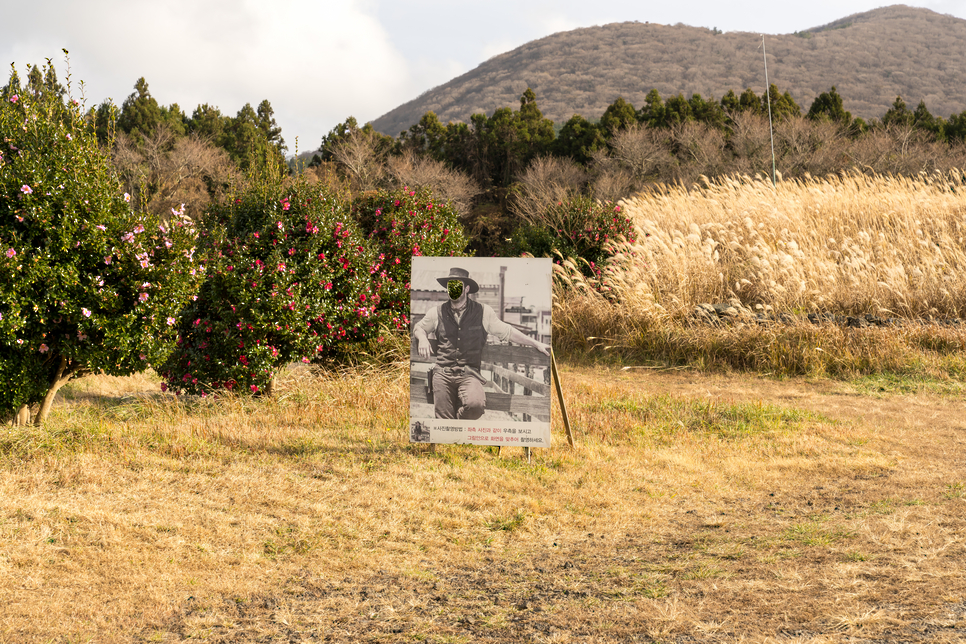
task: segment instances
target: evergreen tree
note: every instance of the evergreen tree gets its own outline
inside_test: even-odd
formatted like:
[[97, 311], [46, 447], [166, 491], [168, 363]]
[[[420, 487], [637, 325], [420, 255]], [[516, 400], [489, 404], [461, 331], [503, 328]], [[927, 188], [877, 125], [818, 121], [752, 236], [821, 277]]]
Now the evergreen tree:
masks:
[[185, 136], [188, 131], [188, 118], [176, 102], [167, 107], [160, 106], [161, 122], [168, 127], [173, 134], [179, 138]]
[[660, 95], [656, 89], [652, 89], [646, 96], [644, 106], [637, 112], [637, 121], [649, 127], [660, 127], [664, 125], [666, 118], [665, 114], [666, 110], [664, 103]]
[[665, 127], [670, 127], [694, 120], [694, 116], [689, 102], [680, 92], [677, 96], [669, 98], [665, 103], [665, 119], [662, 125]]
[[117, 121], [117, 129], [128, 134], [137, 142], [142, 142], [145, 137], [153, 133], [164, 120], [158, 102], [150, 95], [148, 84], [143, 76], [134, 84], [135, 91], [127, 97], [122, 105]]
[[637, 114], [635, 109], [632, 104], [626, 101], [622, 97], [618, 97], [612, 104], [607, 107], [599, 122], [599, 127], [601, 131], [607, 138], [611, 138], [615, 133], [626, 128], [637, 121]]
[[811, 120], [819, 121], [826, 120], [842, 124], [843, 126], [847, 127], [851, 124], [852, 118], [851, 113], [845, 110], [843, 106], [843, 99], [837, 92], [835, 85], [827, 92], [823, 92], [815, 99], [810, 107], [806, 117]]
[[222, 115], [219, 109], [205, 103], [196, 107], [187, 123], [187, 129], [189, 133], [195, 133], [217, 145], [224, 147], [225, 141], [225, 134], [231, 119]]
[[569, 157], [581, 164], [587, 164], [593, 152], [606, 147], [606, 140], [599, 126], [592, 123], [579, 114], [575, 114], [563, 126], [557, 136], [551, 152], [556, 156]]
[[11, 73], [7, 84], [0, 91], [0, 97], [5, 101], [9, 101], [12, 96], [17, 95], [22, 92], [22, 85], [17, 71], [13, 63], [11, 66]]
[[913, 113], [912, 123], [917, 128], [931, 133], [939, 138], [943, 138], [944, 120], [936, 118], [931, 114], [922, 99]]
[[275, 147], [281, 155], [288, 149], [281, 135], [282, 130], [278, 125], [274, 117], [274, 111], [269, 101], [265, 99], [259, 105], [257, 109], [258, 126], [269, 145]]
[[411, 126], [408, 131], [401, 132], [399, 138], [400, 147], [428, 157], [438, 161], [443, 161], [445, 157], [445, 149], [447, 134], [447, 127], [442, 124], [434, 112], [429, 111], [422, 116], [419, 122]]
[[260, 164], [286, 166], [280, 142], [280, 136], [276, 136], [274, 143], [269, 137], [272, 133], [270, 108], [261, 115], [253, 108], [250, 103], [246, 103], [227, 125], [223, 138], [223, 146], [231, 158], [241, 169], [246, 170]]
[[788, 92], [782, 94], [775, 84], [770, 84], [767, 92], [762, 94], [760, 101], [761, 109], [763, 113], [767, 113], [770, 98], [771, 104], [771, 117], [775, 120], [782, 120], [789, 117], [797, 116], [801, 116], [801, 109]]
[[766, 107], [767, 103], [759, 98], [757, 94], [750, 88], [748, 88], [739, 96], [738, 103], [740, 111], [760, 114], [767, 109]]
[[914, 115], [907, 107], [901, 96], [897, 96], [891, 107], [882, 118], [882, 124], [887, 126], [892, 125], [909, 126], [913, 125]]
[[58, 81], [55, 69], [51, 63], [50, 59], [47, 59], [47, 63], [42, 71], [40, 67], [34, 66], [30, 67], [28, 74], [28, 83], [27, 88], [36, 95], [46, 94], [50, 94], [54, 96], [58, 99], [62, 99], [66, 93], [66, 89]]
[[726, 119], [724, 110], [718, 102], [712, 97], [706, 100], [699, 94], [695, 92], [688, 101], [694, 119], [717, 129], [724, 129]]

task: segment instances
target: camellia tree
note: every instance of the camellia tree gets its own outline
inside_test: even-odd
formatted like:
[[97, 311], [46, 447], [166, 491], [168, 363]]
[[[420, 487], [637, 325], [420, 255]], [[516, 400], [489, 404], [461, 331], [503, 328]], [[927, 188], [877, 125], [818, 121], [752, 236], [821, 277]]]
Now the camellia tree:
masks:
[[236, 198], [211, 207], [205, 215], [198, 251], [205, 258], [207, 275], [196, 300], [181, 315], [177, 347], [159, 371], [174, 391], [203, 395], [222, 389], [245, 393], [271, 394], [276, 373], [287, 363], [333, 357], [377, 336], [384, 329], [386, 320], [377, 310], [386, 285], [386, 256], [365, 241], [352, 220], [347, 203], [326, 191], [300, 181], [285, 187], [279, 179], [253, 178], [250, 187]]
[[383, 280], [385, 291], [378, 309], [386, 312], [394, 326], [408, 328], [409, 322], [410, 282], [412, 256], [454, 256], [464, 254], [467, 241], [458, 213], [451, 204], [434, 198], [428, 189], [413, 190], [407, 187], [399, 189], [367, 192], [352, 202], [352, 213], [370, 244], [383, 256], [385, 276]]
[[58, 389], [71, 379], [90, 373], [127, 375], [163, 361], [174, 343], [178, 314], [195, 292], [204, 272], [194, 258], [195, 230], [181, 211], [162, 219], [133, 211], [114, 173], [109, 157], [99, 148], [93, 124], [83, 116], [76, 102], [41, 88], [22, 88], [15, 72], [0, 94], [0, 414], [22, 416], [26, 406], [40, 404], [33, 421], [40, 425], [46, 418]]

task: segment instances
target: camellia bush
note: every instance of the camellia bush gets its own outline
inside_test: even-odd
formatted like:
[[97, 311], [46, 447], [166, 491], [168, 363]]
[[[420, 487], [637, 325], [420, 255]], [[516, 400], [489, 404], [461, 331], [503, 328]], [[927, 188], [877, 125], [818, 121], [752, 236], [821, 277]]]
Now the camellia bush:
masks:
[[387, 312], [393, 325], [408, 329], [409, 321], [411, 263], [413, 256], [463, 256], [468, 242], [457, 211], [450, 203], [435, 199], [428, 189], [413, 190], [405, 188], [394, 190], [382, 190], [365, 193], [352, 202], [352, 214], [367, 238], [367, 242], [384, 258], [384, 294], [378, 310]]
[[33, 422], [43, 423], [58, 389], [70, 379], [90, 373], [127, 375], [164, 360], [175, 341], [177, 316], [199, 285], [204, 273], [194, 258], [195, 232], [190, 221], [179, 212], [164, 219], [132, 211], [107, 155], [99, 148], [92, 124], [82, 115], [76, 102], [62, 99], [60, 92], [21, 88], [15, 74], [0, 95], [0, 414], [8, 416], [25, 406], [40, 404]]
[[286, 188], [279, 180], [256, 179], [242, 195], [211, 207], [204, 217], [198, 252], [205, 257], [207, 276], [196, 301], [186, 308], [179, 322], [177, 347], [160, 370], [171, 390], [204, 396], [221, 389], [247, 393], [271, 393], [275, 375], [284, 364], [296, 361], [309, 362], [335, 357], [377, 337], [391, 320], [379, 308], [390, 279], [387, 257], [366, 241], [351, 218], [348, 203], [323, 189], [300, 182]]
[[586, 276], [600, 277], [604, 262], [612, 256], [612, 244], [623, 239], [633, 243], [635, 239], [635, 230], [632, 221], [623, 213], [620, 205], [598, 201], [588, 197], [576, 196], [548, 207], [540, 223], [532, 224], [523, 224], [515, 230], [502, 249], [503, 254], [517, 256], [526, 253], [539, 257], [553, 257], [558, 264], [562, 258], [575, 259]]

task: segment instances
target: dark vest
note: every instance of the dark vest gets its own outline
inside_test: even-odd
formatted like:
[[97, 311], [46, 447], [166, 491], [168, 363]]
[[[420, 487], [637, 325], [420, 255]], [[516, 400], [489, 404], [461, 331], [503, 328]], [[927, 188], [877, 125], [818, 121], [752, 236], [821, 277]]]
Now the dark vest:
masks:
[[436, 330], [438, 345], [436, 355], [436, 363], [442, 367], [468, 366], [479, 371], [487, 335], [483, 325], [483, 306], [476, 301], [468, 300], [465, 311], [458, 324], [449, 303], [441, 304], [438, 308], [438, 320]]

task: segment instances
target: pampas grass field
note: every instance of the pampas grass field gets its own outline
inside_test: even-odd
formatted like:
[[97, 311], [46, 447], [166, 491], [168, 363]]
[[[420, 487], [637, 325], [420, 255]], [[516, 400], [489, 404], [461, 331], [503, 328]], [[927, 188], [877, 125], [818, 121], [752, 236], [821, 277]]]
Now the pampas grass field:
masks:
[[[626, 201], [623, 207], [639, 229], [636, 243], [617, 243], [615, 257], [600, 280], [585, 279], [574, 261], [566, 262], [558, 273], [555, 347], [581, 354], [594, 346], [608, 346], [634, 358], [695, 366], [749, 369], [780, 375], [853, 375], [877, 372], [926, 372], [938, 378], [961, 377], [966, 334], [959, 322], [966, 310], [966, 184], [958, 174], [921, 175], [915, 178], [851, 175], [771, 184], [767, 179], [729, 178], [693, 187], [664, 187]], [[698, 304], [730, 302], [762, 314], [763, 320], [749, 320], [713, 329], [696, 327], [690, 315]], [[906, 324], [855, 332], [831, 325], [812, 326], [805, 318], [810, 313], [838, 316], [873, 316], [898, 320]]]

